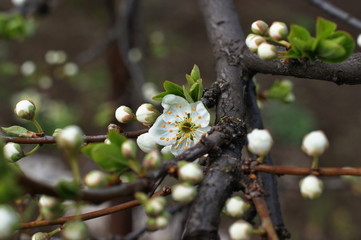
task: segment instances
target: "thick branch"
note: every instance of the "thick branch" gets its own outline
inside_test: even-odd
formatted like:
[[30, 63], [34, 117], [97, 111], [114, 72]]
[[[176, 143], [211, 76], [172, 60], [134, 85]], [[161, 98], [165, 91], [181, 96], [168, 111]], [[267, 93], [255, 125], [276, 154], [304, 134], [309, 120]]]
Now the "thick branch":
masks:
[[265, 61], [260, 59], [256, 54], [249, 51], [247, 47], [244, 47], [243, 52], [241, 56], [243, 67], [246, 67], [255, 73], [260, 73], [276, 75], [292, 76], [301, 78], [318, 79], [333, 82], [339, 85], [344, 84], [352, 85], [361, 84], [361, 53], [353, 53], [346, 61], [335, 64], [330, 64], [318, 61], [313, 62], [307, 61], [301, 62], [297, 60], [290, 59], [289, 63], [285, 63], [281, 60]]

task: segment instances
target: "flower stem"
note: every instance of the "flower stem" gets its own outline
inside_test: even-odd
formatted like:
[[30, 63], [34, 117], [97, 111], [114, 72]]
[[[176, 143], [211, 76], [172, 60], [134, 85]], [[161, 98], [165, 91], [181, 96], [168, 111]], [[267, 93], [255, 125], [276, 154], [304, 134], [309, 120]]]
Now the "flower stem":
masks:
[[62, 227], [59, 227], [54, 230], [48, 233], [48, 236], [51, 237], [62, 230]]
[[319, 163], [318, 159], [319, 160], [318, 156], [315, 155], [313, 158], [313, 160], [312, 164], [311, 169], [314, 170], [318, 169], [318, 161]]
[[37, 144], [32, 150], [26, 153], [23, 154], [26, 156], [28, 156], [34, 153], [40, 148], [40, 144]]
[[265, 155], [262, 155], [258, 157], [257, 160], [258, 162], [262, 164], [264, 159]]
[[32, 119], [31, 121], [35, 126], [37, 129], [38, 133], [43, 133], [43, 130], [39, 123], [34, 119], [36, 118]]
[[71, 167], [74, 180], [74, 182], [80, 186], [81, 182], [81, 179], [79, 167], [77, 159], [74, 154], [71, 154], [69, 157], [69, 159]]

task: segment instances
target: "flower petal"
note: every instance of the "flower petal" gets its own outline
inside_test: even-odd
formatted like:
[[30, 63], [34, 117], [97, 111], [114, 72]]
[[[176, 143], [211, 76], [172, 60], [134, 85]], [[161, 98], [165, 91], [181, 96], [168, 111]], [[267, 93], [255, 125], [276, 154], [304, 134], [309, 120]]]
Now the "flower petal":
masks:
[[153, 125], [149, 130], [149, 133], [154, 137], [154, 141], [161, 145], [165, 145], [163, 146], [174, 144], [176, 140], [176, 135], [178, 132], [178, 128], [173, 126], [174, 125], [164, 121], [162, 117], [158, 117], [156, 121]]
[[205, 126], [207, 127], [199, 128], [194, 132], [195, 136], [195, 140], [197, 144], [198, 143], [202, 136], [205, 135], [206, 135], [206, 133], [212, 128], [209, 126]]
[[164, 121], [173, 123], [182, 121], [191, 111], [191, 109], [190, 105], [185, 99], [175, 95], [169, 94], [164, 97], [162, 102], [162, 106], [164, 107], [163, 115], [162, 116]]
[[182, 152], [195, 145], [195, 141], [190, 139], [191, 138], [186, 138], [184, 139], [180, 139], [176, 144], [172, 145], [171, 152], [172, 154], [176, 156], [182, 153]]
[[201, 127], [205, 127], [209, 125], [210, 118], [210, 114], [201, 101], [199, 101], [190, 105], [192, 109], [191, 115], [190, 115], [192, 119], [192, 122], [196, 124], [196, 126]]

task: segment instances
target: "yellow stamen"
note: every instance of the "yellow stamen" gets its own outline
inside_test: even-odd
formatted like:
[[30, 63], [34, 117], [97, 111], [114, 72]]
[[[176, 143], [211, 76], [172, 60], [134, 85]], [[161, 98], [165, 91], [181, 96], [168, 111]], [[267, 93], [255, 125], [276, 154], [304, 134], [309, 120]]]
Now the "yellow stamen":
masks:
[[162, 128], [165, 128], [167, 126], [165, 125], [163, 123]]
[[189, 120], [192, 121], [192, 118], [190, 116]]
[[198, 115], [198, 119], [201, 119], [203, 117], [199, 116]]
[[195, 111], [196, 111], [196, 108], [194, 106], [192, 110]]
[[183, 147], [184, 150], [188, 149], [186, 148], [188, 147]]
[[163, 140], [166, 138], [162, 137], [159, 139]]
[[173, 130], [169, 130], [169, 132], [173, 132]]
[[178, 146], [175, 146], [174, 149], [178, 149]]
[[169, 141], [169, 138], [164, 139], [167, 141]]
[[167, 113], [170, 114], [173, 112], [169, 110]]
[[183, 105], [178, 105], [178, 108], [181, 108], [182, 106]]

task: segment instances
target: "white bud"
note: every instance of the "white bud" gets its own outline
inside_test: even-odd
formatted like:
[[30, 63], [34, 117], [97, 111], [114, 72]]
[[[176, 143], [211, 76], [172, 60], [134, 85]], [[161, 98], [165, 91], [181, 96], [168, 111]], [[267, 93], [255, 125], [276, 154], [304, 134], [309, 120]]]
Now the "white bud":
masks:
[[288, 29], [286, 24], [282, 22], [276, 22], [278, 21], [274, 22], [273, 22], [269, 29], [269, 33], [270, 37], [276, 40], [279, 40], [286, 39], [286, 38], [288, 34]]
[[258, 35], [253, 34], [249, 34], [246, 39], [246, 44], [249, 49], [253, 52], [257, 52], [259, 46], [263, 43], [267, 41], [262, 37]]
[[48, 233], [40, 232], [36, 232], [38, 233], [33, 234], [31, 240], [50, 240], [50, 237]]
[[256, 20], [258, 21], [253, 22], [251, 26], [251, 29], [253, 33], [261, 35], [265, 35], [265, 33], [267, 33], [268, 28], [268, 24], [265, 22], [261, 20]]
[[169, 222], [169, 216], [164, 214], [163, 215], [157, 216], [155, 219], [155, 224], [158, 230], [159, 229], [163, 229], [168, 226]]
[[29, 100], [22, 100], [17, 103], [15, 108], [14, 110], [15, 114], [19, 117], [27, 120], [31, 120], [33, 119], [35, 114], [36, 108], [33, 102]]
[[243, 199], [238, 196], [230, 198], [226, 201], [225, 208], [225, 213], [230, 216], [232, 217], [239, 218], [243, 216], [245, 212], [249, 209], [250, 205], [243, 200]]
[[78, 65], [72, 62], [69, 62], [65, 64], [63, 70], [65, 75], [68, 76], [73, 76], [77, 74], [79, 70]]
[[185, 183], [181, 183], [181, 184], [174, 185], [172, 189], [172, 197], [175, 201], [183, 203], [188, 203], [192, 201], [195, 197], [197, 192], [196, 189], [196, 187]]
[[43, 195], [42, 195], [39, 200], [39, 207], [44, 208], [52, 208], [58, 206], [59, 202], [57, 198], [51, 196]]
[[253, 228], [252, 229], [252, 225], [247, 222], [243, 220], [238, 220], [230, 226], [229, 231], [230, 239], [233, 240], [249, 240], [250, 238], [250, 234]]
[[27, 0], [12, 0], [12, 2], [15, 6], [19, 6], [23, 5], [26, 1]]
[[115, 116], [118, 121], [122, 123], [126, 123], [130, 122], [134, 119], [135, 115], [134, 114], [130, 108], [126, 106], [121, 106], [115, 110]]
[[107, 137], [104, 141], [104, 143], [110, 145], [111, 143], [111, 142]]
[[249, 151], [256, 155], [263, 156], [267, 154], [270, 150], [272, 146], [273, 142], [273, 140], [268, 130], [261, 129], [253, 129], [252, 133], [247, 134], [248, 146]]
[[164, 209], [166, 205], [166, 200], [164, 197], [158, 196], [159, 197], [154, 197], [147, 200], [144, 206], [144, 209], [147, 215], [152, 216], [158, 216]]
[[67, 58], [67, 56], [65, 52], [63, 51], [50, 50], [46, 52], [45, 57], [45, 61], [49, 64], [61, 64], [65, 62]]
[[83, 240], [88, 239], [88, 231], [87, 227], [83, 222], [79, 221], [74, 221], [66, 224], [62, 232], [63, 238], [67, 240]]
[[361, 34], [359, 34], [357, 38], [357, 44], [361, 49]]
[[83, 143], [84, 143], [83, 134], [82, 130], [77, 126], [73, 125], [71, 125], [63, 129], [58, 137], [56, 137], [56, 140], [59, 147], [65, 150], [73, 153], [79, 151]]
[[277, 51], [275, 46], [271, 44], [264, 42], [260, 44], [258, 48], [258, 55], [261, 59], [266, 61], [271, 60], [277, 57]]
[[136, 141], [139, 148], [144, 152], [149, 152], [153, 150], [157, 150], [158, 148], [157, 144], [155, 141], [153, 136], [149, 133], [145, 133], [138, 136], [138, 137]]
[[169, 154], [171, 154], [171, 150], [172, 146], [171, 145], [167, 145], [169, 146], [166, 146], [161, 149], [161, 153], [164, 155]]
[[143, 125], [148, 126], [152, 125], [156, 120], [160, 114], [158, 110], [151, 104], [147, 103], [144, 103], [138, 108], [136, 112], [136, 116], [137, 120], [143, 124]]
[[318, 197], [321, 195], [323, 187], [323, 184], [321, 180], [311, 174], [300, 181], [300, 189], [301, 193], [304, 198], [313, 199]]
[[199, 183], [203, 178], [203, 172], [199, 164], [195, 163], [187, 163], [178, 168], [178, 177], [183, 181], [188, 181], [191, 183]]
[[97, 188], [104, 187], [107, 183], [106, 174], [98, 170], [92, 170], [85, 176], [84, 181], [86, 185], [90, 188]]
[[136, 158], [137, 150], [137, 146], [134, 140], [128, 139], [121, 145], [121, 149], [124, 156], [128, 158], [132, 158], [134, 159]]
[[287, 95], [283, 100], [285, 103], [290, 103], [294, 102], [296, 98], [295, 97], [295, 96], [292, 92], [288, 94]]
[[0, 225], [0, 239], [10, 239], [13, 234], [18, 226], [20, 222], [19, 216], [18, 215], [14, 209], [7, 205], [0, 205], [0, 220], [1, 218]]
[[161, 163], [161, 156], [158, 150], [153, 150], [146, 154], [143, 160], [142, 164], [145, 169], [154, 169], [160, 167]]
[[35, 72], [36, 68], [36, 66], [33, 61], [26, 61], [21, 65], [20, 70], [20, 72], [25, 76], [29, 76], [33, 74]]
[[329, 144], [327, 138], [324, 133], [323, 131], [317, 130], [319, 131], [314, 131], [306, 135], [303, 140], [302, 145], [302, 149], [307, 155], [312, 156], [318, 156], [320, 155], [328, 148]]
[[11, 162], [15, 162], [24, 157], [24, 153], [20, 145], [16, 143], [8, 142], [3, 148], [4, 153], [4, 157], [9, 161]]

